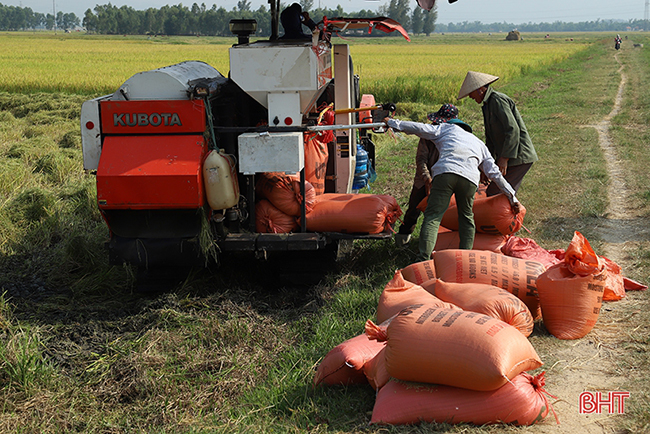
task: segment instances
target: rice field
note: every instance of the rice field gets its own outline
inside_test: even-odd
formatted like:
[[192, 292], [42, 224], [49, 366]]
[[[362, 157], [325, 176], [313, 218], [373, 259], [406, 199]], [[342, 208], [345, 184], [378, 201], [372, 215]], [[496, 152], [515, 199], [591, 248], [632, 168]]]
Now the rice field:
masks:
[[[361, 92], [374, 94], [377, 100], [385, 101], [435, 103], [454, 100], [465, 73], [469, 70], [483, 71], [502, 77], [503, 83], [521, 74], [558, 62], [585, 48], [594, 39], [587, 34], [580, 38], [564, 38], [560, 34], [548, 39], [536, 34], [523, 41], [505, 41], [503, 34], [490, 35], [436, 35], [414, 38], [411, 43], [397, 37], [333, 39], [333, 43], [350, 43], [356, 73], [362, 76]], [[135, 73], [188, 60], [201, 60], [213, 66], [226, 76], [228, 71], [228, 48], [235, 42], [235, 38], [199, 37], [133, 37], [129, 36], [99, 37], [81, 34], [62, 34], [6, 32], [0, 34], [0, 46], [4, 47], [0, 55], [0, 90], [10, 92], [62, 92], [97, 96], [111, 93]]]
[[[238, 256], [218, 267], [193, 271], [173, 289], [141, 294], [134, 290], [135, 274], [131, 267], [109, 266], [103, 247], [109, 233], [96, 205], [95, 177], [83, 174], [78, 116], [81, 103], [92, 96], [110, 93], [136, 72], [193, 59], [205, 61], [227, 75], [227, 50], [235, 38], [162, 38], [0, 33], [0, 236], [0, 401], [0, 433], [113, 433], [152, 432], [163, 434], [210, 432], [396, 434], [435, 432], [480, 434], [569, 432], [578, 409], [566, 386], [588, 385], [599, 375], [611, 375], [611, 386], [632, 392], [624, 415], [597, 418], [570, 431], [578, 433], [596, 425], [619, 432], [648, 432], [650, 403], [647, 331], [650, 311], [645, 294], [631, 294], [629, 305], [608, 305], [596, 333], [580, 342], [554, 340], [540, 325], [532, 342], [547, 367], [546, 387], [563, 425], [559, 429], [552, 416], [534, 427], [429, 424], [401, 427], [368, 426], [376, 393], [368, 386], [313, 388], [314, 369], [331, 347], [362, 332], [365, 321], [375, 315], [380, 292], [395, 270], [408, 265], [415, 256], [414, 248], [396, 249], [392, 242], [357, 242], [349, 256], [315, 284], [289, 284], [279, 276], [296, 265], [290, 261], [243, 261]], [[580, 125], [593, 125], [610, 111], [619, 81], [612, 45], [601, 35], [527, 36], [524, 42], [508, 43], [499, 35], [479, 35], [436, 35], [409, 43], [397, 38], [349, 39], [357, 72], [362, 76], [362, 91], [413, 109], [419, 97], [431, 104], [454, 99], [467, 68], [502, 76], [496, 87], [517, 99], [541, 158], [521, 190], [530, 236], [546, 248], [564, 248], [577, 228], [593, 241], [606, 196], [607, 180], [595, 130]], [[628, 150], [621, 154], [634, 180], [633, 196], [647, 211], [650, 200], [647, 166], [650, 159], [648, 143], [648, 94], [650, 53], [632, 48], [631, 41], [618, 53], [630, 76], [621, 113], [613, 119], [615, 140]], [[378, 135], [378, 179], [371, 192], [391, 195], [406, 204], [413, 174], [414, 141], [400, 136]], [[630, 277], [647, 283], [650, 253], [645, 237], [631, 254]], [[480, 126], [480, 106], [470, 101], [462, 107], [463, 119]], [[584, 364], [573, 349], [579, 344], [595, 352]], [[378, 93], [395, 91], [401, 101]], [[599, 369], [597, 356], [607, 360]]]

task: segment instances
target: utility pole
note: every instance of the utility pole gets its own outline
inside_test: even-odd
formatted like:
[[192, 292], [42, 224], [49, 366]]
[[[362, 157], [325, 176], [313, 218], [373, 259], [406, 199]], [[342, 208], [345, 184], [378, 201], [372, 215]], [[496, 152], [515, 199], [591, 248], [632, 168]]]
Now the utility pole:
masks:
[[649, 16], [650, 4], [650, 0], [645, 0], [644, 22], [644, 30], [646, 31], [650, 30], [648, 27], [649, 27]]
[[56, 15], [56, 10], [55, 1], [57, 0], [53, 0], [53, 8], [54, 26], [54, 34], [56, 35], [57, 30]]

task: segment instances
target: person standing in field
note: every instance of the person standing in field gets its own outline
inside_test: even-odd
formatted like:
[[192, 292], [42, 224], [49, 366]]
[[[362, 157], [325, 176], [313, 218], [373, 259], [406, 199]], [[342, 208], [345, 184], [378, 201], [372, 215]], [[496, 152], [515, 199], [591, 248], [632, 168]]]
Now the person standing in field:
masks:
[[[398, 231], [394, 236], [396, 245], [400, 247], [404, 246], [410, 242], [411, 235], [415, 229], [421, 211], [418, 209], [418, 205], [429, 193], [432, 181], [431, 172], [431, 167], [438, 161], [439, 153], [434, 143], [430, 140], [420, 138], [416, 152], [416, 169], [414, 177], [407, 210], [404, 215], [402, 222]], [[458, 117], [458, 109], [451, 104], [444, 104], [437, 112], [429, 113], [426, 117], [435, 125], [445, 122], [446, 119], [453, 119]], [[465, 123], [458, 124], [462, 128], [471, 133], [472, 131], [471, 127]]]
[[[505, 94], [495, 91], [489, 85], [496, 81], [499, 77], [479, 72], [469, 71], [459, 91], [458, 100], [468, 96], [482, 106], [486, 139], [485, 143], [501, 172], [516, 193], [524, 177], [538, 157], [524, 122], [513, 100]], [[495, 185], [489, 185], [486, 192], [487, 196], [492, 196], [499, 193], [499, 187]]]
[[439, 157], [430, 169], [432, 176], [431, 187], [420, 235], [417, 261], [429, 260], [435, 246], [440, 222], [449, 205], [451, 197], [455, 196], [458, 209], [460, 249], [472, 249], [475, 235], [475, 225], [473, 215], [473, 203], [480, 179], [481, 171], [503, 191], [509, 199], [514, 213], [519, 213], [520, 205], [511, 186], [506, 182], [484, 143], [466, 129], [463, 125], [467, 125], [453, 114], [457, 109], [451, 104], [442, 107], [438, 114], [442, 113], [439, 124], [435, 125], [385, 118], [384, 121], [388, 127], [432, 141], [439, 152]]

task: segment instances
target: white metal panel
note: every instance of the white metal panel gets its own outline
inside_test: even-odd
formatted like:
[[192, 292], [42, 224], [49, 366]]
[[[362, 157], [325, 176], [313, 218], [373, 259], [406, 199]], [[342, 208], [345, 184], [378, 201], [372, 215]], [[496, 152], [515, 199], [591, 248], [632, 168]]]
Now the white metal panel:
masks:
[[82, 105], [80, 117], [80, 122], [82, 143], [83, 163], [85, 170], [90, 171], [97, 170], [101, 153], [101, 125], [99, 111], [99, 104], [101, 100], [109, 99], [110, 95], [86, 101]]
[[268, 94], [273, 93], [294, 91], [300, 93], [300, 110], [303, 114], [309, 107], [318, 91], [331, 79], [331, 52], [328, 46], [320, 45], [312, 47], [311, 43], [281, 44], [266, 42], [260, 42], [252, 44], [235, 46], [230, 49], [230, 78], [243, 90], [268, 109]]
[[146, 100], [150, 99], [169, 100], [182, 100], [189, 99], [189, 82], [199, 79], [211, 79], [223, 77], [216, 69], [204, 62], [198, 61], [188, 61], [177, 64], [135, 74], [121, 85], [113, 96], [112, 100]]
[[304, 151], [303, 134], [299, 132], [289, 132], [285, 133], [245, 133], [238, 136], [239, 172], [248, 175], [264, 172], [285, 172], [291, 174], [297, 173], [304, 168]]
[[[298, 92], [284, 92], [280, 93], [269, 93], [268, 98], [269, 107], [268, 108], [268, 125], [274, 126], [294, 126], [301, 125], [302, 121], [302, 116], [300, 110], [300, 96]], [[276, 125], [276, 116], [277, 118], [278, 124]], [[292, 119], [287, 123], [287, 119]]]
[[[335, 134], [336, 138], [335, 166], [336, 174], [335, 189], [337, 193], [350, 193], [351, 191], [356, 163], [356, 134], [351, 130], [337, 130]], [[335, 100], [334, 98], [335, 110], [339, 110], [348, 108], [352, 108], [352, 102], [353, 98], [351, 85], [353, 78], [353, 73], [350, 66], [350, 50], [347, 44], [334, 45]], [[352, 113], [336, 114], [335, 121], [336, 125], [348, 125], [352, 124]]]

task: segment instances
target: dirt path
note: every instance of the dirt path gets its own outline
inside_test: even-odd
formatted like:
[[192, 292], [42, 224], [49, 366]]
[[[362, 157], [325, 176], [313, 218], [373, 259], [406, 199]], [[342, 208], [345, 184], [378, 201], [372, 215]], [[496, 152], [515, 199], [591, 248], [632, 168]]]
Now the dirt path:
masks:
[[[617, 411], [611, 414], [605, 410], [600, 414], [580, 414], [579, 401], [582, 392], [597, 392], [606, 398], [611, 391], [621, 391], [627, 379], [618, 362], [624, 352], [622, 346], [626, 335], [621, 331], [633, 327], [634, 316], [639, 304], [638, 297], [628, 295], [622, 301], [604, 303], [598, 322], [593, 330], [585, 337], [557, 348], [557, 352], [551, 354], [551, 358], [557, 360], [552, 366], [547, 367], [547, 391], [559, 398], [551, 400], [561, 422], [558, 426], [551, 415], [540, 425], [529, 430], [535, 433], [595, 434], [624, 432], [616, 429], [620, 416]], [[630, 205], [629, 194], [624, 177], [624, 168], [620, 161], [609, 133], [612, 118], [620, 112], [627, 78], [617, 53], [615, 57], [619, 65], [620, 82], [613, 109], [597, 124], [589, 126], [597, 129], [600, 146], [606, 159], [609, 178], [608, 197], [609, 204], [605, 215], [599, 223], [597, 230], [604, 242], [604, 255], [620, 265], [625, 276], [625, 270], [632, 262], [627, 252], [647, 230], [641, 223], [636, 212]]]
[[612, 111], [597, 124], [589, 126], [597, 130], [599, 138], [599, 143], [607, 163], [607, 169], [609, 178], [608, 193], [609, 204], [606, 213], [605, 218], [601, 220], [598, 231], [605, 244], [606, 255], [624, 268], [629, 260], [626, 250], [633, 246], [640, 236], [647, 235], [649, 231], [644, 222], [640, 220], [636, 210], [632, 207], [629, 193], [624, 178], [624, 168], [620, 161], [615, 147], [612, 142], [609, 132], [611, 121], [620, 111], [627, 78], [617, 53], [615, 57], [620, 66], [618, 71], [621, 77], [619, 86]]

